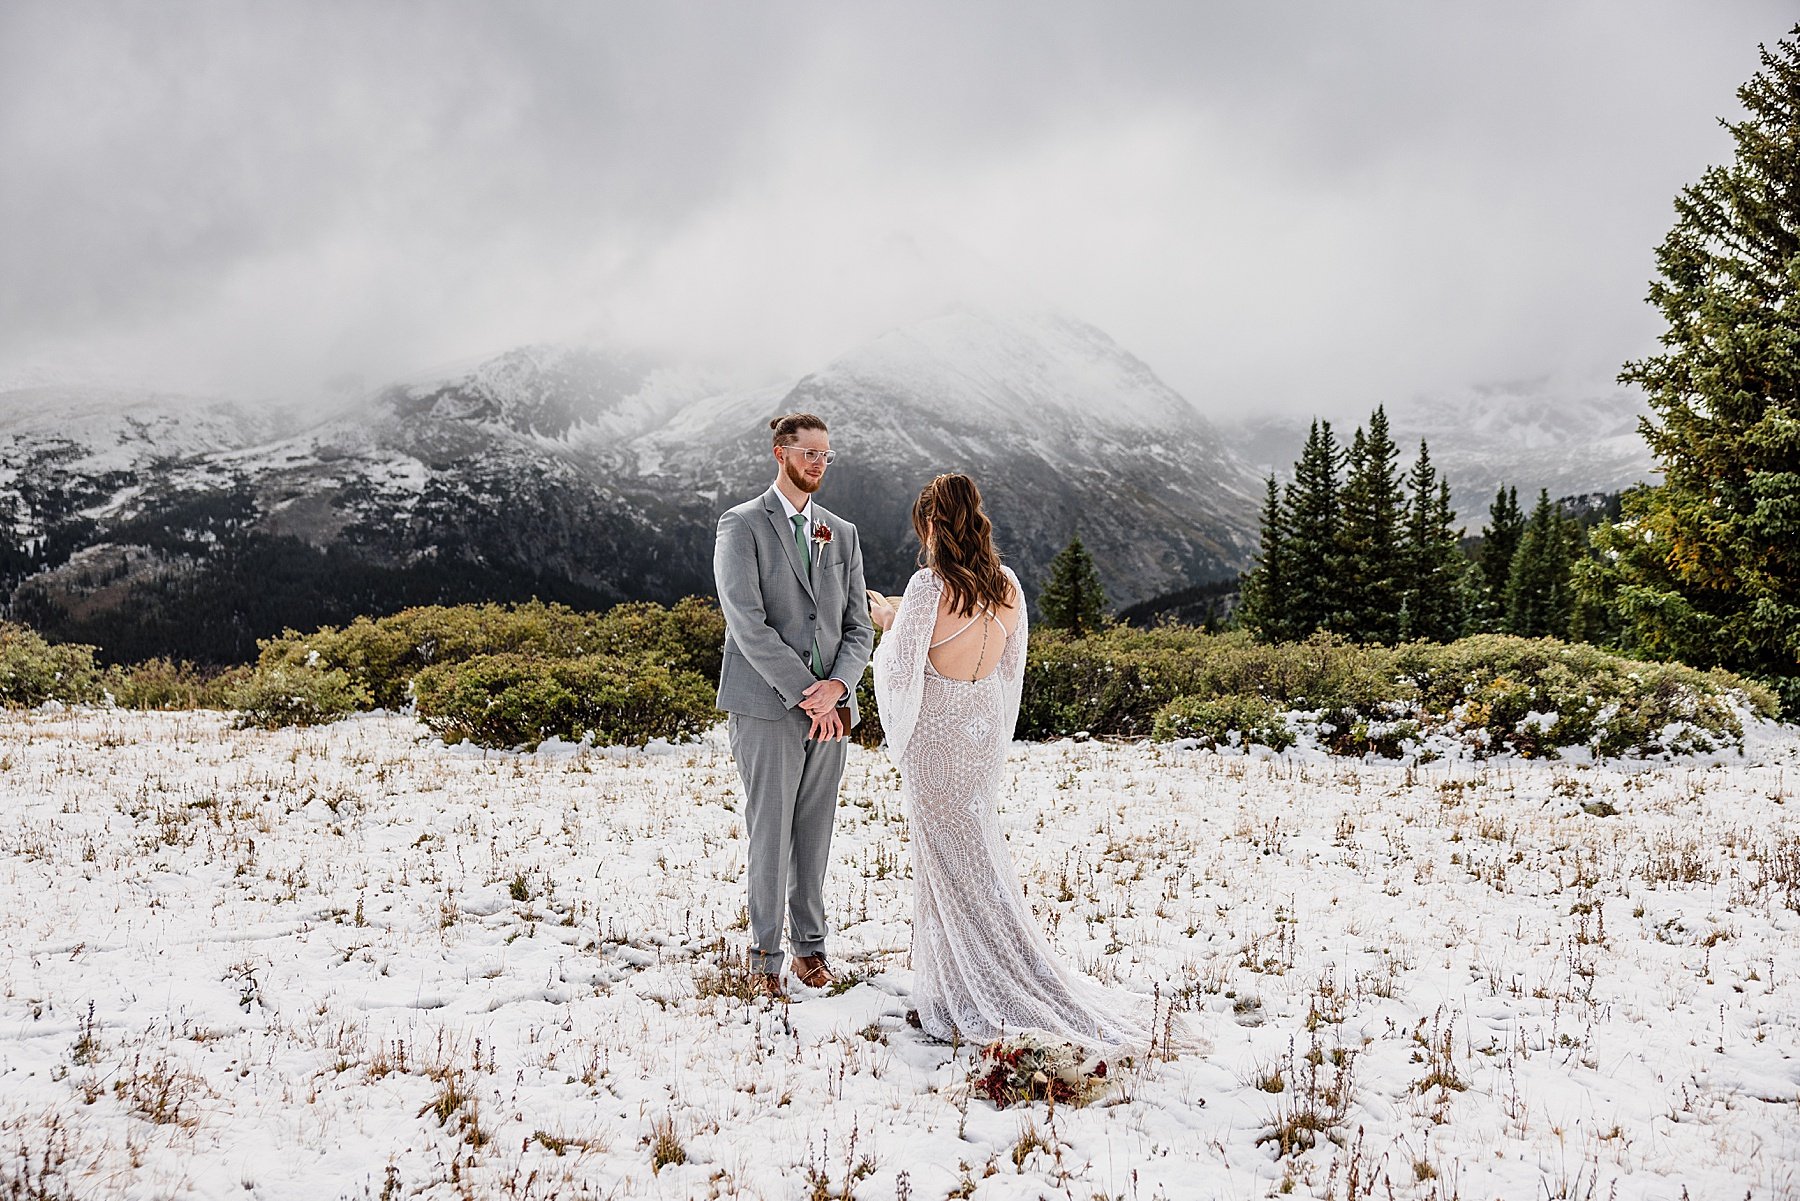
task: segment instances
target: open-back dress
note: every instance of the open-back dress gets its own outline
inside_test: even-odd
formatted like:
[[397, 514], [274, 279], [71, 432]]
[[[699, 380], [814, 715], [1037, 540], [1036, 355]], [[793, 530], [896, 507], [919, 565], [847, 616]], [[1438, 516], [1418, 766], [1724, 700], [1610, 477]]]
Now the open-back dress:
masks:
[[890, 630], [882, 636], [874, 657], [876, 695], [890, 754], [900, 768], [916, 895], [912, 945], [913, 999], [923, 1030], [934, 1038], [984, 1041], [1031, 1031], [1096, 1049], [1146, 1042], [1151, 1036], [1148, 1000], [1093, 981], [1061, 960], [1041, 930], [1027, 903], [995, 813], [1006, 756], [1019, 712], [1029, 627], [1016, 575], [1006, 569], [1019, 603], [1016, 627], [1008, 633], [997, 667], [977, 681], [949, 679], [936, 672], [928, 657], [944, 584], [934, 572], [923, 568], [911, 578]]

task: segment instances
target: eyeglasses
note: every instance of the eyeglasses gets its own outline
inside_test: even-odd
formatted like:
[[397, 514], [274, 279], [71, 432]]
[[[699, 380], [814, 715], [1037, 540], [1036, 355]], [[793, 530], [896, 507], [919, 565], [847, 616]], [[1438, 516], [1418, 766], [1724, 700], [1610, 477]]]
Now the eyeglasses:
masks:
[[779, 448], [801, 456], [808, 465], [816, 464], [821, 462], [828, 466], [838, 458], [838, 452], [831, 450], [822, 451], [790, 445], [785, 445]]

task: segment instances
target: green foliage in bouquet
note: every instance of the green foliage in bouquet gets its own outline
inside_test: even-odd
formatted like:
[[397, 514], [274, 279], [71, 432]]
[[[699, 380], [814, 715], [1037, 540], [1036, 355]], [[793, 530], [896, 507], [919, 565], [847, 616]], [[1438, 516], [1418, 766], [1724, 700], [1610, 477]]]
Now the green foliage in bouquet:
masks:
[[712, 681], [690, 670], [672, 670], [645, 657], [593, 654], [567, 659], [506, 652], [426, 667], [413, 680], [420, 718], [448, 744], [466, 740], [485, 747], [531, 749], [551, 737], [574, 742], [590, 736], [595, 743], [642, 745], [655, 738], [678, 740], [696, 735], [717, 720]]
[[52, 644], [29, 627], [0, 621], [0, 704], [9, 707], [35, 707], [52, 701], [64, 704], [90, 703], [101, 700], [101, 677], [94, 660], [94, 647], [80, 644]]
[[851, 737], [860, 746], [871, 749], [879, 748], [885, 740], [885, 732], [881, 721], [874, 690], [872, 670], [866, 670], [856, 686], [856, 694], [860, 721], [855, 729], [851, 731]]
[[1116, 1067], [1070, 1043], [1026, 1034], [990, 1043], [981, 1050], [968, 1079], [974, 1092], [999, 1108], [1042, 1101], [1055, 1105], [1087, 1105], [1102, 1096], [1117, 1080]]

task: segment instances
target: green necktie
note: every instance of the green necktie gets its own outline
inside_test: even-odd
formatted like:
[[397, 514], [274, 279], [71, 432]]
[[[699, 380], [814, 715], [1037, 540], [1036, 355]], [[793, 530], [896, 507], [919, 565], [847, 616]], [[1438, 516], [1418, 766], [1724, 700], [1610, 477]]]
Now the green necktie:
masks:
[[[809, 542], [806, 536], [806, 518], [804, 514], [797, 514], [793, 517], [795, 544], [802, 562], [806, 569], [808, 579], [811, 580], [811, 564]], [[813, 644], [811, 669], [815, 677], [823, 678], [823, 668], [816, 638]]]

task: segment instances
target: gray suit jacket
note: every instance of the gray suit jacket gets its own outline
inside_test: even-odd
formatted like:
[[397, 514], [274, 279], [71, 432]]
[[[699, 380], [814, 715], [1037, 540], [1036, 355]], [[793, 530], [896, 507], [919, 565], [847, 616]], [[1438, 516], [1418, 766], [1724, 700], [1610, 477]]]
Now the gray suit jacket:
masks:
[[778, 720], [795, 707], [815, 680], [809, 663], [815, 638], [826, 678], [842, 679], [848, 686], [852, 726], [861, 719], [854, 691], [870, 659], [874, 638], [865, 589], [863, 561], [856, 527], [813, 502], [813, 518], [831, 528], [832, 540], [827, 545], [812, 544], [813, 560], [810, 580], [779, 497], [773, 486], [763, 495], [726, 511], [719, 519], [714, 560], [716, 587], [727, 627], [717, 705], [728, 712]]

